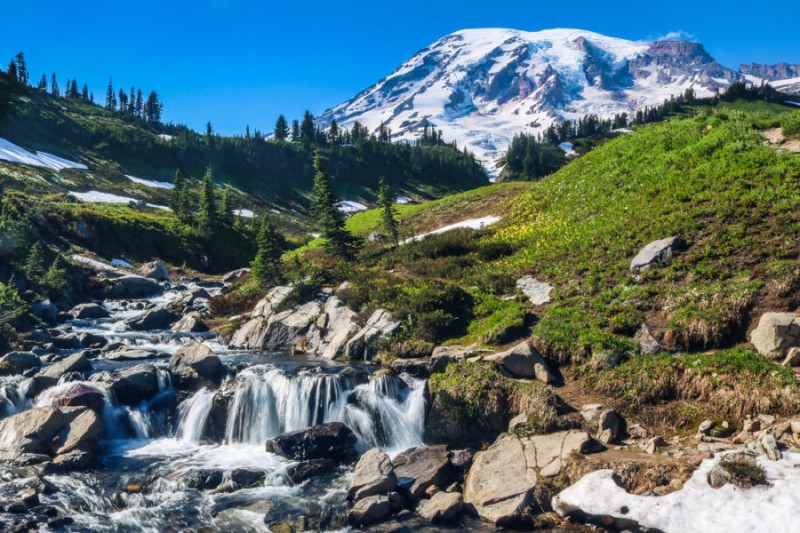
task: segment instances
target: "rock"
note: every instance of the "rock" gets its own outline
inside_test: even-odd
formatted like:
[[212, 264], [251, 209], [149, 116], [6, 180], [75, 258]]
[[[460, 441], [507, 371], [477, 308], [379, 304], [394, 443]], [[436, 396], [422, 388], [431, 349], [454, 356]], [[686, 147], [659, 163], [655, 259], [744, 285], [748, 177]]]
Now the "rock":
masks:
[[476, 351], [474, 346], [454, 346], [439, 346], [435, 347], [431, 356], [431, 373], [440, 373], [444, 372], [449, 364], [461, 361], [472, 357]]
[[657, 436], [648, 440], [647, 443], [642, 446], [644, 452], [650, 454], [656, 454], [657, 448], [665, 445], [665, 442], [663, 438], [659, 436]]
[[250, 272], [250, 268], [242, 268], [226, 273], [222, 278], [222, 282], [225, 284], [232, 284], [241, 280], [248, 276]]
[[785, 351], [790, 347], [800, 345], [800, 317], [793, 313], [769, 312], [764, 314], [760, 317], [757, 327], [750, 333], [750, 340], [758, 352], [766, 356], [776, 359], [782, 357]]
[[187, 306], [191, 306], [198, 302], [203, 300], [207, 301], [212, 298], [209, 292], [205, 289], [201, 287], [196, 287], [185, 292], [179, 301], [181, 305]]
[[447, 486], [455, 477], [455, 468], [450, 464], [448, 451], [445, 446], [422, 446], [404, 451], [394, 458], [395, 470], [399, 485], [407, 490], [413, 499], [418, 500], [424, 497], [426, 491], [431, 487], [437, 487]]
[[120, 371], [111, 386], [111, 390], [113, 391], [118, 402], [124, 405], [136, 405], [143, 401], [151, 398], [159, 391], [157, 370], [152, 365], [146, 364], [140, 364]]
[[92, 370], [92, 366], [86, 356], [83, 352], [78, 352], [46, 367], [33, 377], [31, 386], [28, 392], [28, 397], [33, 397], [39, 394], [43, 390], [57, 384], [60, 379], [66, 374], [73, 373], [84, 373]]
[[38, 493], [34, 487], [26, 487], [18, 492], [16, 496], [19, 502], [23, 504], [27, 509], [30, 509], [39, 505], [40, 505], [40, 501]]
[[358, 456], [355, 448], [356, 438], [352, 430], [343, 424], [338, 422], [313, 426], [306, 429], [283, 434], [266, 442], [266, 451], [299, 461], [326, 458], [340, 462], [348, 462], [353, 460]]
[[169, 272], [165, 264], [160, 261], [154, 261], [143, 264], [137, 268], [137, 273], [143, 277], [159, 281], [169, 281]]
[[402, 374], [404, 373], [417, 378], [427, 378], [430, 374], [430, 364], [427, 360], [411, 359], [395, 359], [391, 364], [391, 369], [397, 374]]
[[648, 270], [658, 264], [668, 262], [678, 252], [686, 249], [686, 243], [679, 237], [674, 236], [664, 239], [654, 241], [646, 245], [633, 259], [630, 266], [630, 270], [634, 272], [642, 272]]
[[125, 346], [120, 349], [104, 353], [103, 358], [107, 360], [118, 361], [131, 361], [151, 359], [159, 357], [163, 355], [153, 349], [145, 348], [140, 348], [129, 346]]
[[639, 424], [631, 424], [633, 425], [628, 425], [627, 430], [628, 435], [632, 438], [639, 439], [643, 439], [647, 438], [648, 434], [647, 429]]
[[262, 349], [276, 351], [291, 351], [306, 334], [322, 311], [321, 305], [316, 300], [295, 308], [273, 315], [268, 322], [264, 338]]
[[207, 490], [216, 488], [223, 482], [223, 473], [221, 470], [203, 469], [204, 470], [191, 471], [188, 475], [186, 479], [187, 486], [193, 488], [200, 490]]
[[232, 337], [230, 344], [231, 348], [244, 349], [263, 349], [269, 320], [275, 312], [275, 309], [283, 303], [292, 293], [294, 289], [292, 287], [278, 286], [270, 290], [264, 298], [257, 303], [251, 315], [251, 318], [236, 331]]
[[551, 291], [553, 290], [553, 286], [543, 282], [539, 281], [531, 276], [524, 276], [516, 281], [516, 288], [528, 298], [533, 305], [543, 305], [551, 302]]
[[114, 299], [130, 299], [145, 298], [156, 295], [161, 289], [160, 285], [154, 280], [145, 277], [129, 275], [131, 276], [124, 276], [108, 280], [105, 293], [106, 297]]
[[209, 329], [203, 321], [198, 313], [189, 313], [183, 317], [171, 327], [171, 331], [178, 333], [190, 333], [207, 332]]
[[558, 475], [565, 463], [576, 452], [584, 453], [590, 450], [591, 440], [586, 433], [578, 431], [565, 431], [556, 433], [522, 438], [507, 435], [500, 438], [486, 450], [477, 453], [464, 483], [464, 502], [473, 506], [480, 517], [484, 520], [501, 527], [520, 525], [525, 508], [531, 503], [533, 492], [537, 485], [538, 476], [551, 477]]
[[321, 345], [318, 351], [325, 359], [334, 359], [340, 355], [348, 339], [359, 330], [356, 320], [356, 314], [351, 310], [337, 297], [333, 296], [326, 301], [322, 314], [317, 321], [317, 327], [323, 332]]
[[145, 311], [142, 315], [127, 322], [130, 329], [138, 331], [157, 330], [164, 330], [169, 329], [172, 324], [178, 320], [178, 316], [166, 309], [160, 308]]
[[287, 474], [294, 484], [299, 484], [308, 479], [331, 472], [336, 466], [334, 461], [327, 459], [315, 459], [292, 464], [287, 469]]
[[169, 365], [169, 370], [176, 388], [182, 389], [195, 390], [208, 385], [219, 386], [224, 372], [224, 367], [220, 360], [209, 347], [196, 341], [191, 341], [177, 350], [170, 360]]
[[393, 319], [390, 313], [383, 309], [377, 309], [370, 317], [365, 326], [352, 337], [347, 343], [344, 351], [347, 358], [351, 360], [361, 360], [365, 361], [373, 359], [375, 352], [375, 345], [378, 341], [389, 337], [399, 328], [400, 322]]
[[497, 363], [514, 377], [527, 378], [535, 378], [540, 381], [548, 384], [553, 382], [555, 378], [551, 373], [546, 362], [539, 352], [533, 347], [528, 340], [508, 350], [485, 357], [481, 356], [480, 359]]
[[78, 335], [78, 339], [80, 343], [83, 348], [102, 348], [106, 346], [108, 342], [104, 337], [94, 334], [85, 332]]
[[56, 305], [51, 304], [49, 300], [38, 302], [31, 307], [31, 313], [36, 317], [52, 325], [58, 321], [59, 309]]
[[767, 458], [773, 461], [778, 461], [781, 457], [781, 453], [779, 450], [776, 438], [770, 432], [764, 432], [757, 441]]
[[643, 323], [635, 335], [635, 339], [638, 344], [642, 354], [651, 355], [655, 355], [665, 351], [664, 347], [660, 344], [653, 334], [652, 330], [648, 325]]
[[83, 303], [74, 307], [70, 312], [75, 319], [88, 320], [107, 318], [110, 316], [109, 311], [100, 305], [95, 303]]
[[98, 389], [82, 384], [77, 384], [59, 396], [55, 398], [55, 403], [60, 406], [67, 407], [86, 407], [100, 414], [104, 408], [105, 400], [104, 394]]
[[458, 517], [463, 508], [463, 498], [461, 494], [455, 493], [438, 492], [429, 499], [421, 501], [417, 507], [416, 512], [425, 519], [432, 522], [452, 522]]
[[355, 526], [363, 526], [371, 524], [381, 520], [389, 516], [392, 512], [392, 506], [388, 497], [383, 495], [376, 495], [374, 496], [369, 496], [356, 502], [349, 514], [348, 519], [351, 524]]
[[28, 370], [41, 367], [42, 363], [38, 356], [30, 352], [24, 352], [14, 351], [6, 354], [0, 358], [0, 375], [15, 375], [20, 374]]
[[588, 404], [581, 407], [580, 414], [586, 423], [590, 424], [597, 419], [604, 410], [604, 406], [601, 404]]
[[245, 488], [260, 485], [262, 485], [266, 477], [266, 473], [264, 471], [253, 468], [236, 468], [231, 473], [230, 479], [238, 485]]
[[618, 442], [624, 436], [626, 423], [623, 417], [613, 410], [605, 410], [600, 415], [598, 421], [598, 430], [595, 438], [604, 444], [608, 444]]
[[800, 366], [800, 347], [790, 347], [786, 352], [786, 356], [783, 362], [781, 363], [783, 366], [796, 367]]
[[393, 491], [397, 485], [397, 478], [393, 468], [392, 462], [388, 456], [378, 448], [372, 448], [360, 458], [356, 466], [351, 484], [347, 494], [348, 500], [357, 501], [370, 496], [384, 494]]
[[704, 420], [698, 427], [698, 433], [702, 434], [707, 435], [714, 426], [714, 422], [710, 420]]

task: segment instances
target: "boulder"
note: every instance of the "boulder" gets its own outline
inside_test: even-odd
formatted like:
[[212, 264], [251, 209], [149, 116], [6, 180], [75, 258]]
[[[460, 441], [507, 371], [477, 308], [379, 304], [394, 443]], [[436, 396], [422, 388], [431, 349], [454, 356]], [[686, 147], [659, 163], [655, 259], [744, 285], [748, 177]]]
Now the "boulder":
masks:
[[444, 372], [449, 364], [465, 360], [475, 355], [476, 351], [475, 346], [463, 346], [453, 345], [451, 346], [439, 346], [435, 347], [431, 356], [431, 373], [440, 373]]
[[310, 328], [322, 311], [321, 305], [316, 300], [302, 305], [298, 308], [290, 309], [274, 315], [269, 320], [264, 337], [262, 349], [276, 351], [291, 351], [306, 335]]
[[78, 339], [80, 343], [83, 348], [101, 348], [105, 347], [109, 342], [102, 336], [86, 332], [78, 334]]
[[92, 370], [92, 366], [84, 352], [78, 352], [48, 366], [41, 370], [34, 376], [30, 387], [28, 391], [28, 396], [33, 397], [39, 394], [42, 390], [56, 385], [65, 374], [72, 373], [84, 373]]
[[464, 502], [471, 505], [482, 519], [498, 526], [519, 526], [527, 507], [531, 504], [533, 492], [537, 485], [539, 477], [553, 477], [558, 475], [565, 464], [575, 452], [588, 452], [592, 441], [584, 431], [564, 431], [556, 433], [522, 438], [507, 435], [500, 438], [486, 450], [476, 453], [464, 484]]
[[532, 304], [537, 305], [543, 305], [548, 303], [552, 300], [550, 294], [554, 287], [544, 282], [539, 281], [531, 276], [524, 276], [516, 281], [516, 287], [521, 292], [529, 299]]
[[199, 313], [189, 313], [181, 318], [179, 321], [172, 325], [171, 330], [176, 333], [193, 333], [206, 332], [210, 329], [202, 320]]
[[417, 507], [416, 512], [425, 519], [431, 522], [451, 522], [457, 519], [463, 508], [463, 498], [461, 494], [456, 492], [452, 493], [442, 492], [438, 492], [429, 499], [421, 501]]
[[266, 446], [267, 451], [298, 461], [327, 458], [339, 462], [348, 462], [353, 460], [358, 456], [355, 448], [356, 438], [352, 430], [343, 424], [338, 422], [313, 426], [309, 428], [284, 434], [267, 441]]
[[31, 307], [31, 312], [34, 316], [51, 325], [57, 323], [59, 312], [59, 308], [51, 303], [48, 299], [44, 301], [38, 302]]
[[241, 487], [251, 487], [259, 485], [262, 485], [266, 477], [266, 473], [262, 470], [251, 468], [237, 468], [232, 471], [230, 477], [231, 480]]
[[359, 330], [356, 320], [356, 313], [350, 310], [338, 297], [332, 296], [326, 302], [322, 314], [317, 321], [317, 327], [323, 332], [320, 346], [318, 351], [325, 359], [334, 359], [340, 355], [348, 339]]
[[223, 471], [214, 469], [204, 469], [200, 470], [192, 471], [186, 476], [186, 483], [188, 487], [200, 490], [207, 490], [216, 488], [222, 483], [224, 474]]
[[60, 406], [65, 407], [85, 407], [90, 409], [99, 414], [102, 413], [105, 402], [105, 396], [101, 391], [93, 387], [81, 384], [76, 384], [65, 392], [55, 398], [55, 403]]
[[416, 500], [423, 498], [431, 487], [445, 487], [454, 479], [456, 472], [449, 459], [449, 454], [446, 446], [422, 446], [412, 448], [401, 453], [394, 458], [395, 470], [399, 485], [407, 490], [412, 497]]
[[414, 359], [395, 359], [391, 364], [391, 369], [397, 374], [407, 374], [414, 377], [421, 378], [427, 378], [430, 374], [430, 362], [426, 360]]
[[107, 318], [110, 316], [109, 311], [99, 304], [93, 303], [83, 303], [74, 307], [70, 312], [75, 319], [88, 320]]
[[522, 378], [535, 378], [540, 381], [548, 384], [553, 382], [555, 378], [550, 371], [546, 362], [539, 352], [535, 349], [528, 340], [515, 346], [508, 350], [488, 356], [478, 356], [481, 360], [496, 362], [512, 376]]
[[270, 290], [264, 298], [257, 303], [251, 314], [251, 318], [240, 327], [234, 334], [230, 342], [230, 347], [238, 349], [254, 349], [258, 350], [263, 349], [265, 342], [269, 320], [275, 312], [275, 309], [279, 306], [290, 296], [294, 289], [292, 287], [278, 286]]
[[137, 268], [137, 273], [143, 277], [159, 281], [169, 281], [169, 272], [165, 264], [160, 261], [154, 261], [143, 264]]
[[103, 358], [107, 360], [122, 361], [129, 361], [153, 359], [161, 356], [162, 354], [153, 349], [145, 348], [139, 348], [132, 346], [124, 346], [119, 349], [104, 353]]
[[222, 282], [225, 284], [232, 284], [241, 280], [248, 276], [250, 272], [250, 268], [242, 268], [226, 273], [222, 278]]
[[618, 442], [624, 436], [626, 423], [623, 417], [613, 410], [605, 410], [599, 415], [598, 424], [598, 429], [595, 438], [604, 444], [608, 444]]
[[797, 367], [800, 366], [800, 347], [792, 347], [787, 350], [785, 359], [782, 363], [783, 366]]
[[360, 458], [356, 466], [347, 496], [348, 500], [357, 501], [370, 496], [384, 494], [395, 490], [397, 483], [397, 478], [394, 472], [392, 462], [388, 456], [378, 448], [372, 448]]
[[136, 331], [157, 330], [164, 330], [169, 329], [172, 324], [178, 320], [178, 316], [166, 309], [160, 308], [146, 311], [138, 317], [131, 319], [127, 322], [129, 328]]
[[635, 335], [635, 339], [638, 344], [642, 354], [651, 355], [655, 355], [665, 351], [664, 347], [660, 344], [653, 334], [652, 330], [648, 325], [643, 323]]
[[218, 356], [206, 345], [195, 341], [191, 341], [177, 350], [170, 360], [169, 365], [169, 370], [176, 388], [183, 389], [196, 390], [204, 386], [219, 386], [224, 373], [224, 367]]
[[333, 461], [328, 459], [315, 459], [291, 464], [287, 469], [287, 474], [294, 484], [299, 484], [308, 479], [331, 472], [337, 464]]
[[633, 272], [642, 272], [648, 270], [658, 264], [666, 263], [671, 260], [676, 253], [686, 248], [686, 244], [680, 237], [674, 236], [668, 238], [654, 241], [648, 244], [635, 256], [631, 262], [630, 269]]
[[392, 505], [389, 498], [384, 495], [377, 495], [373, 496], [369, 496], [356, 502], [350, 512], [348, 519], [351, 524], [355, 526], [365, 526], [379, 521], [389, 516], [392, 512]]
[[750, 340], [758, 352], [766, 356], [777, 359], [783, 357], [784, 353], [788, 348], [800, 345], [800, 316], [794, 313], [778, 312], [767, 312], [760, 317], [757, 327], [750, 333]]
[[129, 275], [115, 278], [108, 280], [105, 292], [106, 297], [116, 299], [126, 299], [145, 298], [156, 295], [161, 289], [160, 285], [154, 280], [145, 277]]
[[111, 388], [118, 402], [124, 405], [136, 405], [153, 397], [159, 391], [157, 370], [152, 365], [146, 364], [141, 364], [123, 370], [119, 372], [112, 383]]
[[370, 317], [365, 326], [352, 337], [347, 343], [344, 351], [347, 358], [351, 360], [371, 360], [375, 354], [375, 345], [378, 341], [389, 337], [399, 328], [400, 322], [393, 319], [390, 313], [383, 309], [377, 309]]
[[184, 293], [179, 301], [182, 305], [187, 306], [191, 306], [199, 301], [203, 300], [207, 301], [212, 298], [209, 292], [205, 289], [201, 287], [196, 287], [189, 290]]
[[24, 352], [14, 351], [6, 354], [0, 358], [0, 375], [17, 375], [31, 369], [41, 367], [42, 363], [38, 356], [30, 352]]

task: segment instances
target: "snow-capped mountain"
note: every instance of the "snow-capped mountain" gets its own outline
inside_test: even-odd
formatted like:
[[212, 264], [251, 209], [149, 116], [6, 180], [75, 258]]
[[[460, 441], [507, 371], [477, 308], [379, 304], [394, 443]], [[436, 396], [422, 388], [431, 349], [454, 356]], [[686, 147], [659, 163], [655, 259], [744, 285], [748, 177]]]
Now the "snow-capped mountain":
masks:
[[349, 100], [325, 112], [319, 122], [326, 126], [332, 119], [349, 128], [356, 121], [374, 131], [383, 122], [391, 129], [394, 140], [412, 140], [421, 135], [425, 124], [441, 129], [446, 140], [454, 140], [475, 153], [491, 173], [496, 173], [495, 163], [504, 154], [513, 135], [521, 131], [541, 132], [555, 121], [576, 119], [590, 113], [604, 117], [662, 103], [665, 99], [692, 87], [698, 95], [709, 95], [743, 76], [717, 63], [698, 43], [683, 41], [638, 42], [608, 37], [588, 31], [562, 29], [528, 32], [509, 29], [475, 29], [454, 32], [419, 52], [390, 75]]
[[759, 84], [762, 82], [767, 82], [778, 90], [790, 94], [796, 94], [800, 95], [800, 64], [788, 64], [783, 62], [773, 65], [768, 65], [753, 63], [745, 65], [741, 65], [740, 71], [747, 79], [755, 84]]

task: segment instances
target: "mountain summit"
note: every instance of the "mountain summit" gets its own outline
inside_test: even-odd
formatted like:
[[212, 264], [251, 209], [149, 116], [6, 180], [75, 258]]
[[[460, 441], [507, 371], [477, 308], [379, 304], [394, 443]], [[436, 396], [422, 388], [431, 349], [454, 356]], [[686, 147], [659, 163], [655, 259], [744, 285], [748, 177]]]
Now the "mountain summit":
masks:
[[505, 29], [470, 29], [452, 33], [419, 52], [388, 76], [349, 100], [325, 112], [320, 118], [323, 125], [334, 119], [341, 125], [349, 126], [357, 121], [375, 131], [383, 121], [390, 129], [395, 140], [412, 140], [420, 136], [426, 125], [443, 131], [444, 137], [470, 149], [493, 173], [495, 163], [504, 153], [513, 135], [519, 131], [541, 132], [554, 122], [575, 119], [591, 114], [607, 117], [661, 103], [667, 98], [691, 88], [700, 96], [708, 95], [740, 78], [740, 74], [717, 63], [699, 43], [684, 41], [630, 41], [574, 29], [556, 29], [534, 32]]

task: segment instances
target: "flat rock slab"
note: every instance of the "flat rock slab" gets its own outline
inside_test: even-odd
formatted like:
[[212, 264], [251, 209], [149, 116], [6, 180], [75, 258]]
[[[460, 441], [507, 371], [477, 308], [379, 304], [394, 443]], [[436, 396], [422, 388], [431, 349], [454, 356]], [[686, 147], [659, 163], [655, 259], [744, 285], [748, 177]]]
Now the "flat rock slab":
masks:
[[544, 282], [539, 281], [531, 276], [524, 276], [516, 281], [516, 286], [530, 301], [533, 305], [543, 305], [552, 301], [551, 296], [550, 295], [554, 287]]
[[679, 237], [673, 236], [667, 238], [654, 241], [646, 245], [631, 261], [630, 270], [634, 272], [643, 272], [659, 264], [668, 262], [677, 252], [685, 249], [686, 243]]

